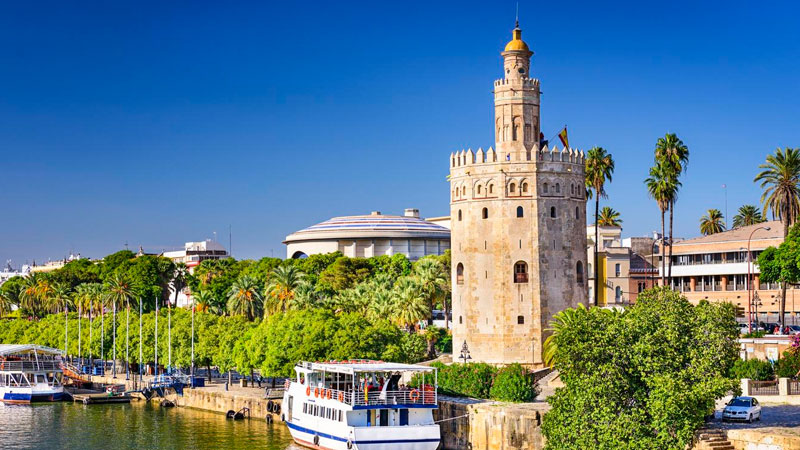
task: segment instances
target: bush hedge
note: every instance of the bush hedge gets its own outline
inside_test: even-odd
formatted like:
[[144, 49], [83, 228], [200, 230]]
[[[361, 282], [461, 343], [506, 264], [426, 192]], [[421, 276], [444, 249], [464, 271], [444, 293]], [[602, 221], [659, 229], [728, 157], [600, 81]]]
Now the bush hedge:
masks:
[[776, 363], [774, 368], [775, 372], [778, 377], [794, 378], [800, 371], [800, 354], [790, 351], [786, 351], [780, 359]]
[[493, 400], [516, 402], [528, 402], [533, 400], [538, 394], [538, 387], [535, 382], [532, 373], [517, 363], [499, 369], [496, 375], [490, 391], [490, 396]]
[[[486, 363], [456, 363], [449, 365], [436, 362], [431, 365], [438, 369], [438, 378], [439, 392], [446, 395], [518, 402], [532, 401], [538, 393], [538, 388], [534, 382], [532, 373], [517, 363], [500, 369]], [[420, 376], [415, 376], [411, 382], [411, 386], [419, 386], [421, 382]]]
[[731, 378], [738, 379], [748, 378], [749, 379], [760, 381], [772, 380], [774, 377], [774, 372], [773, 365], [769, 362], [755, 359], [745, 360], [740, 359], [736, 361], [731, 369]]

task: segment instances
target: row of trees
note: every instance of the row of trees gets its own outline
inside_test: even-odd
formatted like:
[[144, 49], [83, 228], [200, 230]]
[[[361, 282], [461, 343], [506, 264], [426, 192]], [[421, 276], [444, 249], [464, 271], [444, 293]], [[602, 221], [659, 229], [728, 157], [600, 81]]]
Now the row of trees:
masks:
[[[417, 333], [406, 333], [386, 319], [373, 321], [357, 313], [334, 314], [320, 310], [287, 311], [274, 314], [266, 320], [250, 321], [241, 315], [221, 316], [210, 313], [196, 313], [194, 339], [191, 334], [191, 312], [178, 307], [172, 314], [171, 340], [162, 338], [169, 333], [166, 311], [160, 310], [158, 322], [154, 311], [141, 315], [142, 331], [139, 336], [139, 317], [120, 315], [115, 320], [97, 321], [79, 317], [77, 313], [68, 313], [68, 354], [88, 358], [108, 358], [114, 352], [132, 364], [152, 363], [158, 355], [171, 355], [174, 367], [190, 367], [193, 350], [196, 365], [202, 367], [218, 367], [222, 372], [235, 368], [244, 375], [258, 369], [263, 376], [290, 376], [295, 363], [300, 360], [320, 360], [361, 358], [380, 359], [411, 363], [425, 359], [428, 351], [427, 335]], [[58, 348], [64, 344], [64, 320], [61, 314], [53, 314], [36, 321], [21, 319], [0, 321], [0, 343], [33, 343]], [[430, 327], [429, 334], [441, 332]], [[156, 327], [160, 336], [156, 346]]]

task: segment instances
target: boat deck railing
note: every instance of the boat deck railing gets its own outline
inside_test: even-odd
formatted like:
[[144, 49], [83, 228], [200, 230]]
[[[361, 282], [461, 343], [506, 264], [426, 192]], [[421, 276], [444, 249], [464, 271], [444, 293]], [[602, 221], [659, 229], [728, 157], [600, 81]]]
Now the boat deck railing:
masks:
[[61, 371], [61, 367], [60, 362], [56, 361], [0, 361], [0, 371], [13, 372], [52, 372]]
[[[388, 391], [382, 393], [380, 389], [368, 390], [366, 393], [362, 391], [346, 391], [316, 387], [316, 388], [307, 389], [309, 396], [315, 398], [326, 398], [339, 401], [346, 404], [353, 406], [404, 405], [436, 405], [438, 402], [438, 395], [435, 389], [430, 387], [423, 389], [407, 389]], [[290, 382], [287, 379], [286, 385], [287, 389]]]

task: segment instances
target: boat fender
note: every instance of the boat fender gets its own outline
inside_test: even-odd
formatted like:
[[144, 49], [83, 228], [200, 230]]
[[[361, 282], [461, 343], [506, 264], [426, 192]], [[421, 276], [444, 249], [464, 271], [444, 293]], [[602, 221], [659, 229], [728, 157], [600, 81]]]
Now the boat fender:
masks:
[[315, 435], [313, 439], [313, 442], [315, 446], [318, 446], [319, 444], [319, 436], [317, 435]]
[[351, 440], [348, 440], [346, 444], [348, 450], [352, 449], [353, 448], [353, 444]]
[[273, 423], [273, 419], [271, 414], [267, 414], [265, 419], [267, 424], [271, 424]]
[[344, 398], [343, 392], [339, 392], [338, 395], [338, 400], [339, 402], [343, 402]]
[[306, 389], [306, 395], [309, 396], [311, 395], [311, 388], [309, 385]]
[[236, 413], [234, 410], [229, 410], [226, 414], [226, 418], [231, 419], [232, 419], [235, 417]]
[[277, 403], [275, 403], [273, 407], [273, 412], [277, 414], [281, 412], [281, 405]]
[[273, 410], [273, 406], [274, 404], [272, 400], [269, 400], [267, 403], [267, 410], [268, 412], [272, 412]]

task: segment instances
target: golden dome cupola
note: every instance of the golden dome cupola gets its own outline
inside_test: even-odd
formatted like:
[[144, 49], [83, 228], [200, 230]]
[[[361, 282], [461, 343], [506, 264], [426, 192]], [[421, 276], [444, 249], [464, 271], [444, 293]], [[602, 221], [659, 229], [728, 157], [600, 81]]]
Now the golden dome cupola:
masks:
[[527, 44], [522, 40], [521, 35], [522, 30], [519, 28], [519, 24], [517, 20], [514, 28], [512, 32], [512, 40], [508, 42], [506, 46], [504, 51], [516, 51], [527, 52], [530, 54], [534, 54], [530, 50]]

